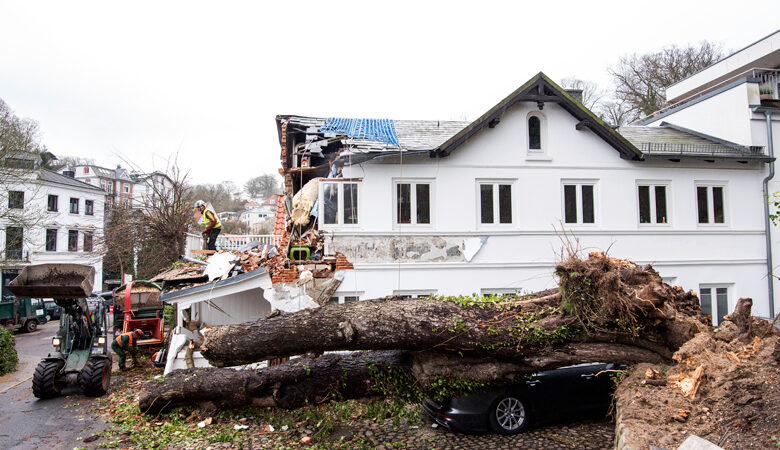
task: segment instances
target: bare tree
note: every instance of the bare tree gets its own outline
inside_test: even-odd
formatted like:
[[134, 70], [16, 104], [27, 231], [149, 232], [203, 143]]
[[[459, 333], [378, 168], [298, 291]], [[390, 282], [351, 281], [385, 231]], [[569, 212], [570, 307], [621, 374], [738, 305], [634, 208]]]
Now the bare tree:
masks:
[[601, 102], [596, 112], [602, 119], [610, 125], [616, 127], [633, 122], [638, 118], [634, 111], [632, 111], [625, 101], [621, 100], [608, 99]]
[[19, 118], [4, 101], [0, 98], [0, 227], [6, 235], [5, 247], [0, 248], [0, 261], [22, 259], [23, 244], [30, 241], [29, 237], [41, 218], [40, 211], [28, 206], [35, 202], [40, 189], [40, 185], [37, 174], [41, 167], [42, 156], [53, 157], [40, 142], [38, 123], [31, 119]]
[[166, 176], [150, 177], [146, 180], [146, 192], [140, 200], [140, 207], [135, 209], [125, 208], [113, 208], [105, 228], [102, 249], [105, 253], [104, 262], [104, 272], [118, 276], [132, 272], [136, 278], [149, 278], [158, 273], [163, 268], [178, 260], [184, 250], [186, 234], [192, 221], [191, 188], [186, 184], [187, 173], [182, 171], [174, 159], [165, 171]]
[[245, 183], [244, 189], [251, 198], [262, 198], [264, 199], [281, 192], [281, 184], [278, 176], [271, 174], [264, 174], [259, 176], [252, 178]]
[[210, 202], [217, 212], [232, 211], [238, 211], [243, 209], [244, 201], [240, 198], [238, 189], [234, 182], [226, 181], [218, 184], [204, 184], [194, 185], [191, 190], [191, 201], [200, 200]]
[[581, 103], [592, 111], [597, 112], [603, 99], [606, 97], [606, 90], [599, 87], [597, 83], [583, 80], [573, 77], [566, 77], [561, 80], [561, 86], [566, 89], [577, 89], [582, 90], [582, 98]]
[[666, 46], [661, 51], [639, 55], [635, 53], [621, 57], [617, 65], [609, 68], [609, 72], [612, 76], [615, 86], [615, 99], [624, 102], [628, 108], [629, 113], [634, 116], [646, 117], [659, 110], [667, 104], [665, 97], [665, 88], [697, 72], [719, 60], [722, 56], [722, 51], [719, 45], [702, 40], [699, 45], [689, 45], [685, 47], [679, 47], [675, 45]]

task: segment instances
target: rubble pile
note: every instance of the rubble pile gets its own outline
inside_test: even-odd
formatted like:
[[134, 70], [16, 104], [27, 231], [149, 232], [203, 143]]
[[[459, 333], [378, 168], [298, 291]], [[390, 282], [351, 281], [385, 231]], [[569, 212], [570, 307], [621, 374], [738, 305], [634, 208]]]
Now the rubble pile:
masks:
[[739, 315], [740, 307], [750, 300], [741, 298], [736, 310], [716, 328], [703, 331], [687, 342], [673, 355], [673, 365], [640, 364], [621, 382], [617, 392], [617, 448], [645, 448], [650, 445], [666, 448], [676, 448], [692, 433], [724, 448], [769, 448], [777, 445], [773, 438], [780, 430], [780, 334], [768, 321], [751, 317], [747, 308], [747, 320], [738, 325], [745, 314]]
[[[151, 281], [164, 282], [166, 291], [185, 289], [209, 282], [221, 280], [243, 273], [264, 269], [269, 272], [274, 283], [291, 283], [297, 281], [302, 273], [308, 270], [312, 272], [314, 278], [331, 278], [334, 271], [338, 269], [353, 268], [344, 255], [338, 253], [334, 256], [323, 257], [324, 238], [323, 233], [312, 227], [297, 237], [291, 238], [298, 233], [287, 231], [282, 241], [288, 243], [280, 248], [276, 246], [264, 244], [256, 244], [245, 250], [221, 250], [202, 261], [186, 258], [154, 277]], [[218, 260], [221, 267], [217, 270], [218, 276], [209, 275], [209, 266], [215, 264]]]

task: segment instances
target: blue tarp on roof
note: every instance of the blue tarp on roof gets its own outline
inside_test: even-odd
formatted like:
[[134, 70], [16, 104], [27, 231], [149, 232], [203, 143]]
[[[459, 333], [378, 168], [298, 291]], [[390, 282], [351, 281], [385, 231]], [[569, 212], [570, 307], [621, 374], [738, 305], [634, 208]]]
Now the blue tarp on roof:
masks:
[[396, 133], [393, 120], [389, 119], [367, 119], [345, 118], [328, 118], [320, 129], [320, 132], [327, 133], [331, 133], [344, 134], [355, 139], [361, 139], [382, 142], [400, 147]]

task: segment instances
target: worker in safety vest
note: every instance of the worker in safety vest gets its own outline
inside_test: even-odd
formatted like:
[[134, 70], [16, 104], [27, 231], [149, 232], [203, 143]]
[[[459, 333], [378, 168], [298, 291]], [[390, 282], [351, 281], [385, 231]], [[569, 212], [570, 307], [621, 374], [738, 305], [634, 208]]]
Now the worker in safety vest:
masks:
[[112, 349], [119, 357], [119, 366], [120, 370], [126, 370], [126, 352], [137, 347], [137, 342], [143, 335], [143, 331], [140, 329], [136, 329], [132, 332], [126, 332], [119, 335], [115, 338], [111, 345]]
[[220, 233], [222, 228], [221, 222], [215, 213], [207, 208], [205, 201], [199, 200], [195, 202], [195, 207], [202, 215], [203, 220], [206, 227], [202, 233], [203, 238], [207, 243], [207, 249], [210, 250], [216, 251], [216, 243], [217, 237]]

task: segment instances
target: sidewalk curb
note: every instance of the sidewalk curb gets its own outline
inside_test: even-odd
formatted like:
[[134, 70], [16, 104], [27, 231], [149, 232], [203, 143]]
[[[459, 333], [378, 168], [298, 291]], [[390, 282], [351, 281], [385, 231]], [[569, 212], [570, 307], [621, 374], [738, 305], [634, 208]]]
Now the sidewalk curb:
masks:
[[34, 371], [41, 357], [20, 354], [16, 371], [13, 372], [0, 377], [0, 394], [3, 394], [8, 391], [31, 379]]

